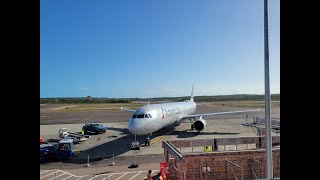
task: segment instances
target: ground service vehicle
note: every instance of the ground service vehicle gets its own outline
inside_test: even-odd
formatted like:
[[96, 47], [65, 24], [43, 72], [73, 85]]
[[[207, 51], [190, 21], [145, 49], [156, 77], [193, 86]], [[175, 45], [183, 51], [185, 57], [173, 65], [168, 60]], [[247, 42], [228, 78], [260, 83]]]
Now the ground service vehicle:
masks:
[[135, 141], [131, 143], [131, 150], [140, 150], [140, 145], [139, 141]]
[[68, 129], [66, 128], [60, 128], [58, 134], [59, 132], [59, 138], [62, 139], [73, 139], [75, 144], [76, 143], [77, 143], [87, 140], [88, 137], [89, 139], [89, 136], [84, 135], [80, 133], [76, 133], [68, 132]]
[[97, 123], [87, 123], [83, 126], [82, 130], [84, 131], [84, 134], [94, 134], [105, 133], [106, 131], [106, 127], [101, 124]]
[[78, 153], [78, 151], [74, 149], [73, 143], [73, 139], [62, 139], [64, 140], [60, 140], [58, 144], [41, 144], [40, 147], [40, 162], [45, 162], [52, 161], [56, 160], [69, 159], [73, 158], [74, 155]]

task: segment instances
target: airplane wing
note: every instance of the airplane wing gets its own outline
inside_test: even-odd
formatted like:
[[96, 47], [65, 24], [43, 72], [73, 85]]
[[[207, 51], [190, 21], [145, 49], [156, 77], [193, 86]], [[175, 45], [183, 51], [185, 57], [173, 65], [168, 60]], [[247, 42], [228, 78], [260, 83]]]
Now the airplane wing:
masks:
[[133, 110], [126, 107], [121, 107], [121, 110], [127, 110], [125, 111], [135, 112], [137, 110]]
[[261, 111], [261, 109], [258, 109], [254, 110], [249, 110], [237, 111], [221, 112], [210, 113], [202, 114], [195, 114], [181, 117], [184, 118], [190, 118], [195, 117], [199, 117], [203, 116], [201, 117], [213, 115], [229, 114], [237, 113], [248, 112]]

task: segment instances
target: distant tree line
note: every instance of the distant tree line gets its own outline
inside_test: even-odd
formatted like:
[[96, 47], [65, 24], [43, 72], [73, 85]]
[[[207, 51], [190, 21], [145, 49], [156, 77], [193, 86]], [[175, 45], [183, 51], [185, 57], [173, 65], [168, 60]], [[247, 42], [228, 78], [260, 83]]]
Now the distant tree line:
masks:
[[[257, 95], [243, 94], [239, 94], [237, 95], [228, 95], [210, 96], [195, 96], [194, 98], [196, 102], [205, 102], [224, 101], [263, 101], [264, 99], [264, 95]], [[190, 96], [187, 96], [183, 97], [168, 97], [150, 98], [147, 100], [151, 101], [185, 101], [190, 99]], [[280, 99], [280, 94], [272, 94], [271, 96], [271, 100], [274, 101], [279, 101]]]
[[[96, 98], [89, 96], [85, 97], [74, 97], [52, 98], [40, 98], [40, 104], [67, 104], [72, 103], [76, 104], [83, 103], [130, 103], [133, 101], [151, 102], [154, 101], [176, 101], [180, 102], [182, 101], [189, 100], [191, 96], [177, 97], [169, 97], [147, 98]], [[244, 94], [240, 94], [238, 95], [231, 95], [209, 96], [195, 96], [194, 98], [196, 102], [204, 102], [225, 101], [263, 101], [264, 99], [264, 95], [254, 95]], [[280, 94], [272, 94], [271, 96], [271, 100], [274, 101], [279, 101], [280, 99]]]
[[116, 99], [118, 98], [76, 98], [67, 98], [69, 97], [65, 98], [65, 97], [63, 98], [40, 98], [40, 104], [77, 104], [86, 103], [86, 104], [90, 103], [94, 104], [101, 103], [130, 103], [131, 101], [132, 100], [122, 98]]
[[[200, 102], [204, 102], [221, 101], [263, 101], [264, 99], [264, 95], [252, 95], [244, 94], [241, 94], [237, 95], [230, 95], [212, 96], [199, 96], [195, 97], [196, 100]], [[271, 96], [271, 100], [274, 101], [279, 101], [280, 99], [280, 94], [272, 94]]]

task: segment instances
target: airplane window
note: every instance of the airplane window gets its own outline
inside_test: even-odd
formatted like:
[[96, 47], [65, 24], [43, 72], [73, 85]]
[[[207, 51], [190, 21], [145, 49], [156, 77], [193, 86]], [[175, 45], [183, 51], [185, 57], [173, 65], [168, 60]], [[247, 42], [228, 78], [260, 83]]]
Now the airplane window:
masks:
[[139, 114], [138, 113], [137, 118], [144, 118], [144, 114]]
[[148, 114], [150, 119], [151, 118], [152, 118], [151, 114]]
[[148, 114], [145, 114], [145, 118], [149, 118]]
[[137, 114], [135, 114], [131, 117], [134, 118], [138, 117], [137, 116]]

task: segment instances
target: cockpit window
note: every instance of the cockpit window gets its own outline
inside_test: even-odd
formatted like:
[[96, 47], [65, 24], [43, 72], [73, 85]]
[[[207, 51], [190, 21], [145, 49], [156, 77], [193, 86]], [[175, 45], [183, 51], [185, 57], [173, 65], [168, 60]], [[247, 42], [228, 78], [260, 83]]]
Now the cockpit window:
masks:
[[138, 113], [137, 118], [144, 118], [144, 114], [139, 114]]
[[153, 117], [149, 114], [135, 114], [131, 117], [134, 118], [151, 118]]

